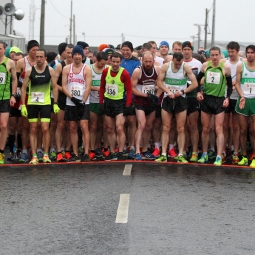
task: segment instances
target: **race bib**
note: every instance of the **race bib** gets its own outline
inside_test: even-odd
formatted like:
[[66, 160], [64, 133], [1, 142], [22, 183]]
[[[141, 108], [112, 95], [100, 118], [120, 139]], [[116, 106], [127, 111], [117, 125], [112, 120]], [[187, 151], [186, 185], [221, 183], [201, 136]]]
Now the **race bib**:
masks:
[[110, 84], [106, 84], [106, 92], [109, 96], [113, 96], [113, 97], [118, 95], [118, 85]]
[[245, 82], [242, 87], [243, 88], [243, 92], [246, 94], [255, 94], [255, 83], [251, 83]]
[[6, 78], [6, 73], [4, 73], [0, 72], [0, 84], [5, 84]]
[[147, 93], [154, 94], [155, 90], [155, 86], [153, 85], [147, 85], [143, 86], [143, 88], [142, 92], [144, 93]]
[[[173, 93], [174, 93], [179, 90], [179, 87], [178, 87], [171, 85], [165, 84], [166, 88], [168, 89]], [[166, 94], [167, 94], [167, 93], [166, 92]]]
[[21, 88], [19, 87], [17, 87], [16, 93], [17, 95], [21, 95]]
[[212, 72], [208, 71], [207, 74], [206, 78], [206, 82], [209, 83], [219, 85], [220, 83], [220, 73]]
[[91, 95], [95, 98], [99, 98], [99, 91], [91, 91]]
[[32, 92], [31, 95], [31, 102], [38, 103], [44, 103], [44, 93], [42, 92]]
[[74, 96], [79, 96], [77, 97], [82, 96], [83, 96], [82, 93], [82, 88], [79, 86], [72, 86], [71, 91], [71, 95]]

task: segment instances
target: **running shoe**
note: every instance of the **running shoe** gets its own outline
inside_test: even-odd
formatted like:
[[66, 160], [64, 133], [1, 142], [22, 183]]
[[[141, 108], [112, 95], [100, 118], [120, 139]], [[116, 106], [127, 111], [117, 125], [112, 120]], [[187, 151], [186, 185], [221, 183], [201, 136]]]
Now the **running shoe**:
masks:
[[188, 162], [183, 155], [178, 155], [180, 156], [175, 157], [175, 160], [177, 160], [177, 162], [184, 163], [188, 163]]
[[138, 154], [135, 154], [135, 160], [142, 160], [142, 157], [140, 153], [136, 153]]
[[106, 157], [105, 158], [106, 161], [115, 160], [119, 159], [118, 158], [116, 153], [111, 153], [110, 151], [110, 154]]
[[153, 155], [148, 151], [144, 152], [143, 152], [141, 156], [142, 156], [142, 159], [147, 160], [155, 160], [155, 156]]
[[117, 155], [117, 160], [122, 161], [120, 160], [125, 160], [128, 159], [124, 156], [123, 152], [118, 152]]
[[208, 158], [211, 160], [215, 158], [216, 158], [216, 156], [215, 151], [211, 150], [209, 150], [208, 153]]
[[62, 152], [58, 152], [60, 153], [57, 153], [56, 161], [59, 162], [66, 162], [66, 160], [63, 155]]
[[33, 156], [30, 162], [28, 163], [31, 164], [35, 164], [33, 165], [38, 164], [38, 157], [37, 156]]
[[243, 156], [241, 160], [241, 161], [238, 162], [238, 165], [241, 166], [247, 166], [248, 165], [248, 161], [247, 157]]
[[157, 162], [167, 162], [167, 157], [163, 155], [162, 155], [158, 158], [154, 160]]
[[48, 155], [44, 155], [43, 158], [43, 163], [51, 163], [51, 161]]
[[75, 155], [73, 155], [69, 160], [69, 161], [74, 162], [80, 162], [81, 160], [81, 158], [79, 156]]
[[20, 158], [19, 161], [21, 163], [28, 162], [28, 154], [26, 153], [22, 153]]
[[51, 151], [50, 156], [51, 161], [52, 160], [56, 160], [56, 151]]
[[232, 161], [235, 165], [236, 164], [239, 162], [239, 157], [238, 156], [234, 154], [232, 157]]
[[0, 164], [4, 164], [4, 161], [5, 157], [4, 153], [0, 153]]
[[109, 156], [110, 152], [109, 150], [105, 151], [104, 152], [104, 147], [102, 150], [102, 153], [105, 158]]
[[168, 156], [173, 158], [174, 157], [178, 156], [176, 152], [174, 146], [173, 148], [168, 150]]
[[130, 159], [134, 159], [136, 155], [135, 150], [131, 149], [130, 150], [128, 154], [128, 158]]
[[220, 156], [217, 156], [215, 161], [214, 164], [216, 166], [221, 166], [222, 164], [222, 160]]
[[[84, 153], [83, 155], [82, 153], [81, 160], [83, 162], [89, 162], [91, 160], [90, 155]], [[94, 154], [95, 154], [95, 153], [94, 152]]]
[[227, 159], [227, 158], [226, 154], [222, 154], [222, 159], [221, 157], [222, 163], [225, 163]]
[[7, 161], [13, 161], [14, 160], [14, 156], [12, 152], [10, 152], [9, 157], [8, 156]]
[[160, 150], [157, 148], [155, 148], [152, 154], [155, 158], [156, 158], [160, 156]]
[[250, 162], [251, 161], [253, 160], [255, 156], [254, 152], [252, 152], [249, 158]]
[[92, 160], [95, 158], [96, 154], [95, 152], [90, 151], [88, 157], [89, 155], [89, 159]]
[[39, 162], [43, 162], [43, 152], [42, 151], [38, 151], [37, 154], [38, 160]]
[[199, 163], [203, 163], [208, 162], [208, 155], [203, 152], [201, 157], [198, 161]]
[[96, 150], [95, 148], [95, 152], [96, 156], [101, 156], [102, 157], [103, 156], [101, 148], [97, 148]]
[[66, 151], [64, 155], [64, 157], [66, 160], [70, 160], [72, 157], [71, 153], [68, 151]]
[[190, 162], [197, 162], [198, 160], [198, 154], [196, 152], [192, 152], [192, 155], [190, 159]]
[[250, 165], [251, 168], [255, 168], [255, 159], [253, 159]]

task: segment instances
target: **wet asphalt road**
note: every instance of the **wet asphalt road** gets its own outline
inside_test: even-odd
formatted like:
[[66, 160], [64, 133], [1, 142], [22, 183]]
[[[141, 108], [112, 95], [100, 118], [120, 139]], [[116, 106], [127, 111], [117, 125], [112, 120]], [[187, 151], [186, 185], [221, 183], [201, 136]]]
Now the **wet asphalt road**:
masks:
[[[255, 255], [255, 170], [175, 165], [165, 165], [133, 164], [131, 176], [123, 176], [124, 163], [101, 165], [55, 165], [0, 168], [0, 254], [8, 255], [25, 254], [122, 254], [139, 254], [146, 255], [153, 254], [194, 255], [204, 254]], [[120, 194], [130, 194], [127, 223], [115, 223]]]

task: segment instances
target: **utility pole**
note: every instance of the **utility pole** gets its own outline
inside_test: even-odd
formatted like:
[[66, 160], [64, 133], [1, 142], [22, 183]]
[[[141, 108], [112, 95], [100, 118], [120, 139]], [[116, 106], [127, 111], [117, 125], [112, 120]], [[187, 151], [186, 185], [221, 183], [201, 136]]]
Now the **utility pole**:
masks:
[[213, 11], [212, 26], [212, 35], [211, 42], [211, 46], [214, 46], [215, 44], [215, 14], [216, 4], [216, 0], [213, 0]]
[[205, 26], [205, 34], [204, 45], [204, 49], [208, 48], [207, 47], [207, 34], [208, 20], [208, 9], [206, 9], [206, 13]]
[[75, 29], [75, 15], [73, 15], [73, 43], [75, 46], [76, 42]]
[[125, 37], [123, 33], [122, 34], [122, 44], [125, 40]]
[[40, 47], [42, 47], [43, 49], [44, 45], [44, 39], [45, 35], [44, 37], [45, 31], [45, 0], [41, 0], [41, 14], [40, 29]]
[[70, 34], [69, 38], [70, 42], [69, 42], [71, 45], [72, 41], [72, 15], [73, 17], [72, 11], [72, 7], [73, 1], [71, 0], [71, 8], [70, 21]]

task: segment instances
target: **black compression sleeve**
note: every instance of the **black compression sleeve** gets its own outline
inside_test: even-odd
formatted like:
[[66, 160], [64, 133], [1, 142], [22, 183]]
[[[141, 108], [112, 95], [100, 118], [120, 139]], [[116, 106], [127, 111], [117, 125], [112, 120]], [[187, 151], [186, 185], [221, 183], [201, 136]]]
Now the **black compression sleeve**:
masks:
[[226, 76], [227, 86], [227, 97], [229, 98], [232, 92], [232, 79], [230, 75], [228, 76]]
[[197, 76], [198, 87], [197, 88], [197, 92], [201, 92], [201, 83], [200, 83], [202, 78], [204, 77], [204, 72], [201, 72], [201, 70]]

